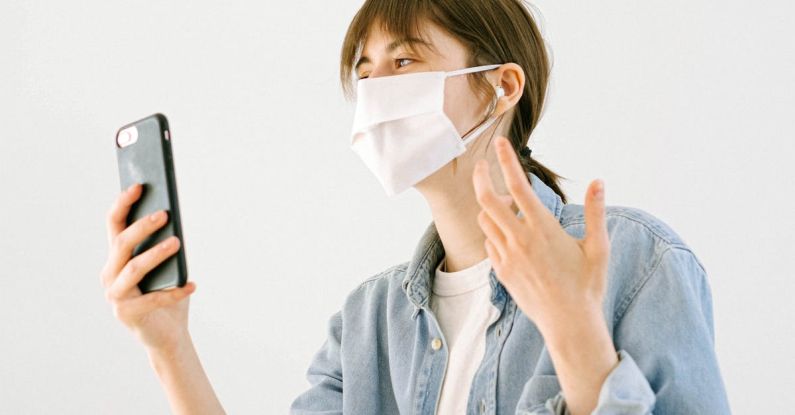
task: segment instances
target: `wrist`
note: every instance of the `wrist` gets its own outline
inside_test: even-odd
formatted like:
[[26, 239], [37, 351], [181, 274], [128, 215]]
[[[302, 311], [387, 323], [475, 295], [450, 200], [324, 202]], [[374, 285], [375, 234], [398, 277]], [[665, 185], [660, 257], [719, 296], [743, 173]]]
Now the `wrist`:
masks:
[[544, 340], [553, 359], [564, 360], [571, 362], [583, 362], [590, 361], [590, 363], [602, 362], [603, 366], [609, 365], [614, 366], [618, 361], [618, 355], [606, 324], [600, 313], [596, 316], [592, 315], [585, 318], [579, 318], [563, 324], [556, 325], [554, 329], [550, 329], [543, 333]]
[[186, 331], [174, 335], [172, 338], [165, 342], [160, 343], [156, 346], [149, 346], [145, 347], [147, 353], [155, 369], [169, 362], [175, 361], [179, 358], [188, 355], [193, 349], [193, 344], [189, 333]]
[[550, 356], [565, 396], [570, 413], [590, 413], [598, 404], [598, 397], [605, 380], [618, 363], [619, 358], [606, 323], [601, 312], [589, 312], [581, 316], [573, 317], [556, 325], [546, 326], [553, 329], [542, 332]]
[[171, 352], [183, 347], [187, 344], [191, 343], [191, 336], [189, 330], [185, 328], [171, 331], [167, 334], [145, 339], [142, 334], [138, 336], [141, 337], [141, 341], [144, 345], [146, 350], [150, 353], [163, 354]]
[[223, 409], [202, 366], [198, 354], [189, 335], [178, 337], [179, 341], [171, 342], [164, 346], [147, 348], [150, 362], [165, 392], [171, 407], [171, 413], [178, 414], [225, 414]]

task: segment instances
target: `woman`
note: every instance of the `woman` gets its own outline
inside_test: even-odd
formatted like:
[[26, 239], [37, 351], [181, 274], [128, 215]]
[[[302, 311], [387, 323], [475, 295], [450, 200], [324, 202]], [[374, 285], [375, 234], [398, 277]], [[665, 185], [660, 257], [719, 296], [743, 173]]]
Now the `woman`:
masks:
[[[643, 210], [605, 205], [603, 184], [597, 179], [589, 185], [584, 205], [567, 204], [557, 175], [530, 157], [527, 141], [541, 114], [550, 70], [543, 41], [531, 16], [519, 0], [367, 0], [352, 21], [342, 48], [341, 77], [346, 93], [353, 94], [352, 78], [358, 78], [352, 146], [391, 196], [413, 186], [427, 201], [434, 219], [417, 245], [413, 258], [367, 279], [350, 293], [340, 311], [331, 317], [327, 339], [312, 361], [306, 374], [312, 386], [294, 400], [290, 411], [295, 414], [334, 413], [357, 414], [452, 414], [475, 413], [522, 414], [560, 413], [641, 414], [729, 413], [728, 405], [715, 353], [710, 289], [703, 266], [682, 239], [664, 223]], [[223, 413], [187, 335], [187, 298], [196, 285], [141, 296], [135, 285], [144, 273], [178, 250], [178, 242], [130, 259], [132, 248], [166, 221], [163, 217], [139, 221], [125, 229], [124, 218], [141, 191], [135, 187], [121, 195], [109, 214], [110, 256], [102, 278], [118, 318], [136, 332], [146, 347], [175, 413]]]

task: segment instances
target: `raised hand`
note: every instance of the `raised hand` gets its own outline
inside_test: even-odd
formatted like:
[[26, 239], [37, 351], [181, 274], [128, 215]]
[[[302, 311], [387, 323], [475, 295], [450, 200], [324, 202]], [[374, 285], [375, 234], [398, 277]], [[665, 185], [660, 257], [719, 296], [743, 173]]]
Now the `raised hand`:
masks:
[[180, 247], [180, 241], [173, 236], [132, 258], [134, 248], [155, 231], [167, 223], [168, 219], [167, 212], [161, 211], [140, 219], [126, 227], [126, 218], [132, 205], [141, 196], [141, 185], [134, 185], [118, 196], [107, 216], [107, 225], [109, 254], [100, 276], [105, 292], [105, 299], [112, 304], [115, 317], [131, 330], [148, 349], [172, 348], [187, 337], [188, 309], [188, 297], [195, 289], [195, 283], [189, 282], [183, 287], [152, 292], [143, 295], [137, 285], [146, 273], [177, 252]]
[[601, 306], [605, 291], [607, 267], [610, 247], [606, 224], [603, 183], [595, 179], [589, 186], [585, 202], [586, 236], [579, 240], [566, 233], [552, 213], [543, 204], [532, 189], [512, 147], [506, 138], [498, 137], [494, 144], [505, 183], [510, 195], [524, 216], [519, 218], [501, 198], [507, 197], [495, 192], [486, 160], [480, 160], [475, 166], [473, 181], [478, 201], [483, 209], [478, 216], [479, 223], [486, 237], [485, 247], [498, 278], [522, 310], [544, 332], [548, 333], [571, 319], [590, 317], [595, 313], [601, 318]]
[[601, 387], [605, 379], [619, 361], [602, 312], [602, 304], [605, 293], [610, 245], [606, 223], [603, 182], [597, 179], [590, 183], [585, 200], [585, 237], [579, 240], [566, 233], [554, 216], [543, 204], [532, 189], [512, 147], [505, 137], [495, 140], [496, 151], [505, 183], [511, 197], [523, 215], [519, 218], [505, 200], [508, 195], [498, 195], [493, 187], [486, 160], [480, 160], [475, 167], [473, 179], [477, 199], [483, 210], [479, 213], [478, 222], [486, 237], [485, 248], [498, 278], [524, 314], [534, 322], [543, 336], [560, 382], [570, 414], [588, 414], [595, 408]]

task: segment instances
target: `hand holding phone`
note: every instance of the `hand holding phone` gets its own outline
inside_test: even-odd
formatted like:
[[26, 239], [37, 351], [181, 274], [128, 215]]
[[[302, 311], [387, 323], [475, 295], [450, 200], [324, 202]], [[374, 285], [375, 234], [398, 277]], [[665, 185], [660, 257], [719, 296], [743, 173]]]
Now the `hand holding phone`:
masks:
[[[164, 116], [157, 114], [121, 128], [116, 138], [120, 173], [123, 188], [107, 215], [109, 254], [101, 273], [106, 299], [114, 306], [114, 315], [136, 334], [148, 349], [171, 349], [187, 339], [188, 303], [187, 297], [195, 290], [195, 282], [188, 283], [184, 258], [184, 247], [182, 243], [170, 145], [161, 144], [161, 140], [170, 141]], [[135, 125], [135, 131], [129, 129]]]
[[143, 294], [137, 284], [146, 273], [177, 252], [181, 248], [179, 238], [171, 237], [137, 256], [132, 257], [134, 248], [163, 226], [167, 219], [163, 218], [152, 220], [148, 217], [143, 217], [127, 227], [126, 219], [132, 205], [140, 198], [142, 187], [138, 185], [132, 187], [118, 196], [107, 216], [107, 222], [109, 251], [107, 260], [101, 272], [101, 278], [105, 291], [105, 299], [112, 304], [114, 316], [130, 329], [149, 350], [173, 350], [189, 339], [188, 324], [189, 295], [195, 291], [196, 284], [192, 281], [180, 288], [161, 290]]

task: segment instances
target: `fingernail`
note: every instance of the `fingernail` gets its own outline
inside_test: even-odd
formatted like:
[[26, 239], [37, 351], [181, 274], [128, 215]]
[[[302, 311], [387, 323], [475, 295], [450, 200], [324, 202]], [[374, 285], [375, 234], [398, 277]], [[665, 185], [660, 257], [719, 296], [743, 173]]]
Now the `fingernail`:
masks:
[[603, 180], [599, 179], [597, 181], [595, 193], [595, 197], [599, 199], [602, 199], [604, 195], [604, 184]]
[[156, 222], [162, 219], [165, 215], [165, 211], [161, 210], [150, 215], [150, 221], [155, 222]]
[[127, 188], [127, 192], [129, 193], [133, 193], [137, 187], [139, 185], [136, 183]]
[[170, 237], [164, 241], [162, 245], [163, 250], [164, 249], [168, 249], [176, 245], [176, 244], [178, 240], [176, 237]]

